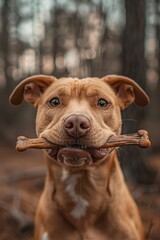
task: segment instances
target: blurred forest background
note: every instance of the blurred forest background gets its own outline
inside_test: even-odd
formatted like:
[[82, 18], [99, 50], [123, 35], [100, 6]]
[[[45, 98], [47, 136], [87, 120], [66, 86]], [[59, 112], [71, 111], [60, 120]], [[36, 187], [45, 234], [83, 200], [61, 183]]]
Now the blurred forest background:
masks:
[[94, 76], [103, 76], [109, 74], [121, 74], [132, 78], [146, 90], [152, 100], [149, 109], [130, 111], [134, 115], [138, 111], [139, 114], [135, 115], [137, 120], [143, 121], [143, 126], [149, 129], [153, 142], [153, 146], [158, 147], [160, 139], [159, 135], [160, 129], [159, 121], [160, 117], [160, 111], [159, 107], [160, 97], [160, 83], [159, 79], [160, 71], [160, 0], [133, 0], [135, 1], [123, 0], [50, 0], [41, 1], [35, 0], [0, 0], [0, 109], [0, 136], [7, 141], [14, 141], [20, 128], [23, 130], [33, 128], [33, 119], [29, 113], [34, 111], [31, 107], [14, 109], [8, 106], [8, 98], [14, 86], [21, 80], [30, 75], [42, 73], [58, 77], [65, 76], [75, 76], [79, 77]]
[[[1, 194], [0, 207], [1, 215], [0, 240], [12, 239], [31, 239], [30, 234], [32, 230], [27, 234], [14, 231], [14, 226], [26, 227], [28, 223], [33, 223], [33, 217], [37, 200], [31, 200], [36, 204], [31, 207], [30, 191], [36, 198], [43, 188], [43, 183], [45, 172], [42, 160], [33, 162], [26, 159], [38, 157], [35, 152], [29, 152], [25, 155], [15, 153], [13, 149], [18, 135], [35, 136], [34, 125], [36, 111], [27, 105], [14, 108], [9, 105], [8, 99], [11, 92], [17, 83], [28, 76], [41, 73], [58, 77], [67, 76], [79, 77], [96, 76], [101, 77], [108, 74], [119, 74], [127, 76], [135, 80], [150, 96], [151, 102], [145, 109], [141, 109], [136, 106], [131, 106], [123, 112], [123, 133], [135, 132], [139, 129], [145, 129], [149, 131], [153, 147], [149, 150], [142, 150], [136, 147], [120, 149], [119, 153], [123, 170], [127, 179], [140, 185], [133, 190], [133, 195], [140, 206], [145, 223], [148, 239], [160, 240], [160, 206], [159, 202], [160, 196], [160, 112], [160, 0], [51, 0], [40, 1], [35, 0], [0, 0], [0, 145], [0, 161], [1, 167], [0, 174]], [[17, 189], [16, 197], [13, 187]], [[12, 236], [8, 237], [10, 231]]]

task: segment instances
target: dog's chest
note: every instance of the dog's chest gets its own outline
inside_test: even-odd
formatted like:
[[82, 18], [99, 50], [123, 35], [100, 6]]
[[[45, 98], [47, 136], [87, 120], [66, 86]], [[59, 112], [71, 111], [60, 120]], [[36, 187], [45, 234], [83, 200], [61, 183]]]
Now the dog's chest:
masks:
[[87, 211], [88, 206], [89, 208], [89, 203], [81, 193], [81, 188], [80, 184], [81, 180], [81, 174], [76, 174], [70, 175], [68, 171], [64, 169], [62, 171], [61, 180], [64, 185], [65, 190], [65, 194], [67, 194], [70, 199], [73, 203], [73, 207], [71, 211], [70, 212], [71, 217], [72, 217], [77, 220], [79, 220], [86, 215]]
[[[107, 235], [103, 233], [103, 234], [100, 232], [94, 229], [91, 229], [86, 232], [88, 233], [82, 233], [81, 235], [81, 239], [84, 240], [108, 240], [111, 238], [107, 237]], [[42, 235], [40, 240], [50, 240], [52, 239], [47, 232], [44, 232]], [[73, 239], [75, 240], [79, 240], [79, 236], [78, 239]], [[66, 235], [66, 239], [68, 240], [69, 238], [68, 239]]]
[[[110, 238], [105, 234], [103, 234], [97, 231], [97, 230], [92, 229], [90, 230], [86, 233], [82, 233], [81, 235], [81, 239], [84, 240], [109, 240]], [[40, 240], [50, 240], [52, 239], [47, 232], [44, 232], [42, 235]], [[66, 239], [69, 240], [69, 237], [68, 239], [66, 235]], [[79, 236], [78, 239], [73, 239], [75, 240], [79, 240]]]

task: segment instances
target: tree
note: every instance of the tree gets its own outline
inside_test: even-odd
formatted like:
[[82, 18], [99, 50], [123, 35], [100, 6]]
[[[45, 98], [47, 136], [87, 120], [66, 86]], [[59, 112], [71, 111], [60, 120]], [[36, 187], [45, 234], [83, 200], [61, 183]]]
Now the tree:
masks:
[[10, 46], [9, 39], [10, 39], [9, 32], [9, 23], [10, 6], [10, 0], [5, 0], [2, 7], [2, 29], [1, 46], [1, 50], [3, 58], [4, 64], [4, 75], [6, 82], [6, 93], [10, 91], [12, 87], [12, 80], [9, 75], [8, 72], [9, 67], [10, 63], [9, 62]]
[[[136, 0], [132, 1], [128, 0], [125, 0], [126, 14], [126, 27], [124, 31], [123, 38], [123, 53], [122, 57], [123, 61], [123, 75], [127, 76], [133, 79], [144, 89], [146, 88], [146, 75], [145, 77], [146, 70], [145, 49], [144, 45], [145, 39], [145, 32], [146, 20], [145, 11], [146, 9], [145, 4], [145, 0]], [[146, 162], [147, 155], [143, 151], [138, 148], [127, 147], [127, 158], [130, 157], [128, 165], [127, 170], [129, 170], [129, 174], [133, 176], [136, 181], [140, 182], [152, 179], [152, 173], [148, 168]], [[140, 109], [136, 106], [131, 106], [123, 112], [123, 117], [126, 121], [128, 117], [134, 120], [130, 122], [129, 126], [125, 120], [125, 129], [122, 129], [126, 132], [134, 132], [143, 127], [145, 114], [145, 110]]]

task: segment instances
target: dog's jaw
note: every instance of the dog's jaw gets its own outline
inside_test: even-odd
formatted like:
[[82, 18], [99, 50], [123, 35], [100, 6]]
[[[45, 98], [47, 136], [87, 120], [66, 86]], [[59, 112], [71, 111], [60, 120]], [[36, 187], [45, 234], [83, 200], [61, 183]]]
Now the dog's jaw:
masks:
[[93, 165], [99, 163], [99, 162], [104, 160], [109, 155], [112, 150], [113, 149], [105, 148], [93, 148], [81, 146], [62, 146], [56, 149], [47, 149], [46, 151], [48, 155], [52, 160], [56, 160], [59, 163], [68, 167], [77, 168]]

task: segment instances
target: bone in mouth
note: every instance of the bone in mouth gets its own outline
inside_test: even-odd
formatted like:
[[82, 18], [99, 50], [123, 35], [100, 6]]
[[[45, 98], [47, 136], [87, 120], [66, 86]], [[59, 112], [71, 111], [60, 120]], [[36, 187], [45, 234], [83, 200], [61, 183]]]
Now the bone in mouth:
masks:
[[[102, 148], [112, 148], [121, 146], [132, 145], [137, 145], [140, 147], [144, 148], [148, 148], [151, 144], [151, 143], [148, 136], [148, 132], [145, 130], [140, 130], [136, 133], [124, 135], [115, 136], [111, 136], [106, 143], [106, 144], [101, 147]], [[50, 142], [45, 139], [41, 138], [35, 138], [33, 139], [27, 138], [23, 136], [19, 136], [17, 140], [16, 150], [19, 151], [23, 151], [30, 148], [45, 149], [57, 149], [58, 147], [58, 145], [56, 145]]]

